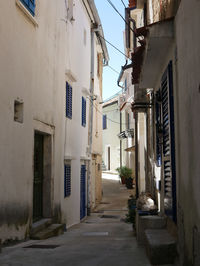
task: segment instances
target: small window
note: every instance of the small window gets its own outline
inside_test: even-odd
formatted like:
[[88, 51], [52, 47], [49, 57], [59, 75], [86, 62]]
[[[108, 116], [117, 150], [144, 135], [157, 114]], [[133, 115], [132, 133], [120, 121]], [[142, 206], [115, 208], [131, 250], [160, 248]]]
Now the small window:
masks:
[[84, 35], [83, 38], [85, 47], [87, 43], [87, 32], [85, 28], [84, 30]]
[[130, 129], [130, 116], [128, 112], [127, 115], [127, 129]]
[[70, 118], [71, 120], [72, 118], [72, 88], [68, 82], [66, 82], [66, 117]]
[[127, 91], [127, 79], [125, 79], [124, 86], [125, 91]]
[[102, 73], [102, 55], [103, 54], [99, 53], [97, 55], [97, 75], [100, 77]]
[[68, 164], [65, 164], [64, 167], [64, 197], [67, 197], [71, 195], [71, 166], [68, 162]]
[[86, 100], [83, 96], [82, 98], [82, 126], [85, 127], [86, 125]]
[[23, 123], [23, 103], [16, 100], [15, 102], [14, 100], [14, 121], [21, 123]]
[[35, 15], [35, 0], [20, 0], [23, 4], [29, 11], [34, 17]]
[[103, 130], [107, 128], [107, 115], [103, 115]]
[[73, 13], [74, 1], [72, 0], [68, 0], [67, 17], [68, 17], [68, 18], [71, 22], [74, 21]]

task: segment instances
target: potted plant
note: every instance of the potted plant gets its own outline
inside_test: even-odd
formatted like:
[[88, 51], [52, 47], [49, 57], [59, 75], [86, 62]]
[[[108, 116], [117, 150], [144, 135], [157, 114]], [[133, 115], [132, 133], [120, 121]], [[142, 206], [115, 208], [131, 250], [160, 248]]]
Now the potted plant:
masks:
[[129, 168], [125, 166], [121, 166], [123, 167], [120, 167], [116, 169], [118, 172], [121, 179], [122, 184], [126, 184], [127, 189], [128, 188], [132, 188], [133, 178], [131, 177], [132, 173], [132, 169]]

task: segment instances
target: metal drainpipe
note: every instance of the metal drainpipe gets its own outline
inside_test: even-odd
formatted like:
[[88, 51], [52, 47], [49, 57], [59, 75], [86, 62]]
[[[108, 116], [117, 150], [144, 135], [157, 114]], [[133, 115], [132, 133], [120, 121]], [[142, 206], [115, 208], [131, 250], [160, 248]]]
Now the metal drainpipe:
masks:
[[89, 172], [87, 186], [87, 214], [90, 215], [91, 209], [90, 189], [90, 184], [92, 172], [92, 146], [93, 128], [93, 103], [94, 85], [94, 33], [95, 35], [94, 30], [92, 26], [91, 33], [91, 63], [90, 82], [90, 105], [89, 118], [90, 116], [89, 125], [89, 134], [88, 138], [89, 146], [89, 153], [91, 157], [91, 159], [89, 165]]
[[138, 183], [138, 113], [139, 112], [135, 111], [135, 170], [136, 186], [136, 200], [139, 196]]

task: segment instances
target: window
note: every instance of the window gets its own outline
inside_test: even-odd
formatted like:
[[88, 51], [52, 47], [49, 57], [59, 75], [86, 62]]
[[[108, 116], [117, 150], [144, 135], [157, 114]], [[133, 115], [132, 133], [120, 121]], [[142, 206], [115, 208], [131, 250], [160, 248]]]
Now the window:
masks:
[[68, 0], [67, 16], [68, 18], [71, 22], [74, 21], [73, 14], [73, 9], [74, 5], [73, 0]]
[[127, 79], [125, 79], [124, 86], [126, 92], [127, 90]]
[[35, 15], [35, 0], [20, 0], [23, 4], [29, 11], [34, 17]]
[[72, 87], [68, 84], [70, 83], [66, 82], [66, 117], [70, 118], [71, 120], [72, 118]]
[[107, 115], [103, 115], [103, 130], [107, 128]]
[[64, 197], [67, 197], [71, 195], [71, 166], [68, 162], [68, 164], [65, 164], [64, 167]]
[[23, 123], [23, 103], [16, 100], [15, 102], [14, 100], [14, 121], [21, 123]]
[[103, 54], [99, 53], [97, 55], [97, 74], [99, 78], [102, 74], [102, 55]]
[[130, 117], [128, 112], [127, 115], [127, 129], [130, 129]]
[[84, 30], [84, 34], [83, 39], [85, 47], [87, 43], [87, 32], [85, 28]]
[[82, 98], [82, 126], [85, 127], [86, 125], [86, 100], [83, 96]]

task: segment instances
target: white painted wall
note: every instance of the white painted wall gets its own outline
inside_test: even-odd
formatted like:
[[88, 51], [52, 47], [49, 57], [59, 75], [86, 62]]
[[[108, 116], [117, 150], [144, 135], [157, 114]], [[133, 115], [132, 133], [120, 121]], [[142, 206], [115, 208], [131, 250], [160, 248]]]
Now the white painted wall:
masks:
[[[0, 212], [1, 227], [0, 228], [0, 237], [4, 241], [5, 239], [24, 238], [29, 229], [29, 225], [32, 221], [33, 174], [34, 129], [36, 129], [36, 124], [41, 124], [41, 128], [44, 132], [51, 131], [52, 137], [54, 144], [54, 151], [52, 171], [52, 179], [54, 184], [53, 203], [53, 212], [59, 214], [60, 194], [60, 178], [63, 166], [62, 162], [63, 150], [62, 144], [64, 139], [62, 119], [63, 115], [65, 92], [64, 64], [63, 57], [65, 46], [63, 35], [60, 33], [65, 29], [65, 25], [61, 20], [64, 8], [63, 2], [50, 0], [51, 1], [37, 1], [35, 21], [37, 21], [38, 27], [34, 25], [31, 21], [16, 4], [15, 1], [0, 1], [0, 17], [1, 33], [0, 44], [1, 48], [0, 53], [0, 74], [1, 78], [0, 89], [1, 93], [0, 116], [0, 122], [3, 127], [1, 128], [0, 139], [1, 150], [0, 151], [0, 199], [1, 203]], [[21, 99], [24, 104], [24, 119], [23, 124], [14, 121], [14, 100]]]
[[[196, 234], [193, 239], [192, 229], [193, 231], [195, 225], [200, 232], [200, 207], [199, 209], [200, 196], [199, 192], [200, 182], [199, 174], [200, 172], [199, 155], [200, 145], [199, 141], [200, 131], [199, 115], [200, 111], [200, 77], [199, 73], [200, 67], [200, 48], [199, 44], [200, 40], [199, 30], [200, 20], [199, 14], [200, 8], [200, 2], [193, 0], [190, 1], [182, 0], [176, 17], [175, 24], [177, 51], [177, 81], [176, 100], [177, 112], [176, 129], [177, 136], [176, 140], [177, 172], [177, 179], [178, 185], [177, 189], [178, 195], [178, 213], [183, 215], [178, 217], [178, 221], [183, 227], [180, 226], [179, 230], [180, 234], [180, 247], [183, 248], [183, 243], [185, 243], [188, 254], [187, 254], [189, 261], [186, 263], [191, 263], [193, 259], [193, 252], [199, 254], [198, 247], [195, 240], [195, 247], [193, 248], [194, 239], [199, 239]], [[185, 239], [183, 239], [183, 235], [180, 231], [184, 229]], [[194, 265], [198, 265], [198, 261], [193, 261]], [[196, 259], [200, 260], [199, 255], [198, 254]]]

